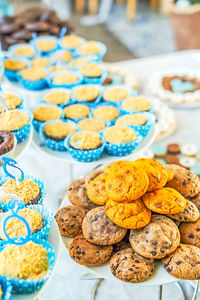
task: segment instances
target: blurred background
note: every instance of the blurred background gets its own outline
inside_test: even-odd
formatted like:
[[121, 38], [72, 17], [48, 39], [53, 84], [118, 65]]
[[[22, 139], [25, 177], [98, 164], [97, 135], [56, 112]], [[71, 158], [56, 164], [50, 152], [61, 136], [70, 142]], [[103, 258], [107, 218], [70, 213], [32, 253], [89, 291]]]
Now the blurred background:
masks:
[[[200, 5], [198, 0], [179, 0], [175, 1], [171, 0], [9, 0], [0, 0], [0, 14], [3, 18], [1, 21], [0, 29], [1, 39], [3, 39], [3, 48], [18, 41], [27, 40], [26, 35], [25, 28], [18, 28], [18, 32], [21, 31], [21, 34], [13, 34], [14, 28], [5, 30], [4, 25], [15, 22], [13, 18], [6, 18], [2, 16], [13, 16], [19, 15], [18, 22], [24, 22], [28, 23], [42, 21], [46, 23], [47, 19], [38, 17], [38, 6], [56, 10], [58, 16], [63, 22], [68, 21], [68, 28], [77, 34], [89, 39], [95, 39], [103, 42], [107, 45], [108, 50], [104, 60], [110, 62], [133, 58], [166, 53], [177, 50], [200, 48], [200, 36], [194, 35], [194, 31], [198, 26], [200, 15]], [[53, 25], [57, 26], [56, 20]], [[44, 29], [42, 33], [46, 34]], [[27, 7], [29, 10], [27, 14]]]

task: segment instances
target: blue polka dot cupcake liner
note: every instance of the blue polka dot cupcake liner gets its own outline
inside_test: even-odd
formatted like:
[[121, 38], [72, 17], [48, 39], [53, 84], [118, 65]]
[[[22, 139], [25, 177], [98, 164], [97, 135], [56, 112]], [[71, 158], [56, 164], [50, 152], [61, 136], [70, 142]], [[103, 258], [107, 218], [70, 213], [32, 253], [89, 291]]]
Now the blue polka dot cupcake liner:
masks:
[[[92, 58], [93, 57], [95, 59], [99, 59], [101, 60], [104, 56], [107, 50], [107, 48], [105, 44], [101, 42], [97, 41], [95, 41], [95, 44], [98, 46], [100, 50], [98, 54], [90, 54]], [[82, 56], [80, 55], [84, 55], [79, 52], [79, 46], [76, 50], [76, 54]]]
[[[83, 81], [83, 76], [77, 71], [73, 71], [67, 70], [69, 71], [60, 71], [54, 72], [49, 74], [48, 79], [48, 85], [52, 88], [73, 88], [73, 87], [78, 85], [82, 83]], [[78, 78], [76, 82], [67, 84], [68, 83], [59, 84], [55, 84], [53, 81], [55, 77], [61, 74], [65, 74], [66, 73], [71, 73], [77, 76]]]
[[[155, 106], [156, 106], [154, 101], [152, 99], [148, 99], [150, 98], [143, 96], [146, 98], [151, 102], [151, 109], [150, 109], [147, 111], [137, 111], [129, 109], [124, 109], [122, 106], [123, 100], [120, 104], [120, 111], [122, 114], [133, 113], [141, 113], [145, 112], [143, 113], [149, 112], [153, 113], [155, 110]], [[137, 96], [136, 94], [135, 96]]]
[[74, 133], [71, 133], [65, 140], [65, 146], [68, 151], [73, 158], [77, 161], [82, 162], [91, 162], [95, 161], [99, 159], [103, 153], [105, 146], [105, 140], [103, 136], [101, 135], [102, 144], [99, 148], [90, 150], [83, 150], [75, 149], [70, 146], [70, 140]]
[[[13, 294], [28, 294], [33, 293], [41, 289], [45, 282], [47, 281], [51, 274], [53, 270], [55, 263], [55, 252], [51, 244], [45, 240], [41, 239], [36, 239], [32, 238], [31, 240], [35, 243], [43, 246], [47, 251], [48, 258], [49, 264], [49, 269], [47, 273], [42, 279], [36, 280], [26, 279], [28, 280], [22, 279], [18, 279], [7, 276], [2, 276], [3, 280], [7, 280], [11, 283], [12, 287], [12, 290]], [[0, 248], [0, 252], [4, 250], [5, 248], [9, 246], [9, 244], [7, 244]]]
[[[108, 106], [113, 106], [118, 109], [119, 113], [119, 117], [120, 116], [120, 112], [119, 107], [116, 103], [106, 102], [100, 102], [100, 103], [94, 106], [94, 108], [93, 106], [91, 110], [90, 117], [94, 118], [93, 117], [94, 112], [97, 108], [102, 107]], [[107, 126], [113, 125], [115, 122], [117, 118], [115, 119], [110, 121], [106, 121], [102, 119], [102, 121], [104, 121], [108, 124]]]
[[[129, 96], [136, 96], [138, 92], [132, 88], [128, 87], [124, 85], [110, 85], [104, 88], [104, 92], [107, 92], [105, 91], [115, 89], [117, 88], [127, 90], [125, 91], [129, 92]], [[119, 109], [122, 102], [125, 99], [119, 100], [121, 101], [110, 100], [104, 99], [102, 95], [102, 100], [106, 102], [113, 103], [117, 104], [119, 107]]]
[[35, 91], [44, 89], [48, 86], [47, 83], [47, 77], [46, 77], [42, 79], [33, 81], [22, 78], [20, 74], [22, 73], [20, 72], [17, 74], [18, 80], [23, 87], [29, 90], [31, 90]]
[[[17, 55], [14, 53], [16, 49], [23, 47], [32, 46], [32, 45], [25, 43], [18, 43], [20, 44], [16, 44], [9, 47], [8, 50], [9, 53], [12, 54], [13, 57], [20, 59], [33, 59], [36, 55], [36, 53], [34, 53], [34, 55], [29, 56]], [[35, 52], [34, 46], [33, 48], [34, 52]]]
[[[36, 240], [42, 239], [46, 240], [48, 237], [50, 229], [53, 219], [53, 212], [47, 207], [43, 205], [30, 205], [28, 208], [36, 211], [40, 213], [42, 217], [43, 221], [43, 228], [37, 232], [33, 233], [30, 237]], [[2, 246], [9, 243], [9, 241], [5, 240], [1, 240], [0, 243], [1, 247]], [[17, 238], [16, 239], [17, 241]]]
[[[71, 98], [72, 96], [72, 101], [74, 101], [81, 104], [85, 104], [89, 106], [92, 106], [99, 103], [101, 101], [104, 88], [101, 85], [97, 84], [81, 84], [83, 85], [79, 85], [73, 88], [72, 91]], [[97, 98], [92, 101], [82, 101], [76, 98], [74, 94], [74, 91], [79, 88], [82, 87], [91, 87], [89, 86], [99, 89], [99, 94]]]
[[2, 300], [9, 300], [11, 298], [12, 290], [12, 286], [9, 280], [4, 279], [6, 278], [0, 277], [0, 285], [2, 289], [3, 294], [2, 296]]
[[[53, 104], [43, 103], [42, 102], [40, 103], [34, 107], [32, 109], [33, 112], [37, 107], [44, 106], [50, 106], [60, 109], [61, 113], [61, 118], [57, 120], [60, 120], [64, 118], [64, 113], [62, 109], [63, 108], [58, 107], [58, 106]], [[34, 128], [38, 133], [40, 129], [40, 127], [41, 125], [45, 123], [44, 122], [36, 120], [35, 121], [34, 117], [32, 123]]]
[[[54, 36], [50, 35], [42, 35], [44, 36], [40, 36], [35, 39], [30, 40], [30, 44], [35, 48], [33, 49], [36, 49], [37, 54], [39, 54], [41, 56], [48, 56], [54, 52], [58, 49], [58, 38]], [[45, 51], [40, 50], [40, 49], [37, 44], [37, 41], [44, 40], [48, 40], [50, 39], [55, 41], [55, 45], [51, 50], [47, 51], [43, 52]]]
[[108, 154], [112, 156], [117, 156], [117, 157], [130, 155], [137, 147], [141, 142], [143, 138], [137, 131], [135, 131], [136, 137], [136, 139], [135, 140], [131, 142], [119, 143], [110, 143], [106, 142], [105, 149]]
[[[59, 120], [51, 120], [53, 121], [48, 121], [43, 124], [40, 128], [40, 138], [44, 145], [52, 150], [57, 151], [67, 151], [66, 147], [65, 146], [64, 140], [60, 141], [58, 141], [51, 139], [47, 138], [44, 132], [44, 127], [45, 129], [46, 125], [54, 123], [59, 122]], [[67, 123], [71, 125], [76, 129], [77, 129], [77, 124], [69, 120], [63, 120], [61, 121]]]
[[89, 84], [102, 84], [105, 80], [107, 78], [107, 74], [108, 74], [105, 68], [105, 67], [102, 66], [102, 72], [101, 76], [97, 77], [87, 77], [83, 75], [83, 79], [84, 83]]
[[[18, 75], [19, 71], [10, 70], [5, 68], [4, 69], [4, 74], [7, 79], [11, 81], [16, 81], [14, 82], [18, 81]], [[25, 62], [27, 67], [30, 67], [30, 62], [26, 59], [18, 59], [15, 57], [11, 58], [7, 58], [9, 59], [17, 61], [21, 61]]]
[[[61, 39], [58, 39], [58, 43], [61, 49], [63, 49], [69, 51], [74, 54], [76, 54], [76, 51], [77, 47], [73, 48], [67, 47], [63, 45], [63, 38], [59, 38]], [[82, 38], [80, 38], [81, 44], [82, 44], [86, 43], [86, 39]]]
[[73, 102], [71, 99], [71, 90], [66, 88], [51, 88], [53, 89], [49, 89], [42, 93], [41, 99], [41, 103], [48, 104], [52, 104], [48, 102], [44, 99], [46, 95], [52, 92], [61, 91], [61, 92], [65, 92], [69, 94], [70, 94], [70, 100], [68, 102], [64, 102], [61, 104], [60, 105], [56, 104], [54, 105], [58, 105], [56, 106], [63, 108], [67, 105]]
[[[111, 122], [109, 121], [95, 119], [93, 120], [100, 121], [101, 121], [105, 123], [105, 127], [111, 126]], [[92, 117], [88, 117], [86, 118], [80, 119], [77, 123], [78, 130], [82, 130], [78, 127], [78, 123], [81, 121], [85, 120], [94, 119]], [[102, 132], [105, 128], [103, 129], [99, 132], [96, 133], [98, 133]]]
[[[47, 188], [44, 182], [37, 177], [27, 174], [25, 174], [24, 177], [26, 179], [31, 179], [39, 186], [40, 190], [41, 196], [39, 200], [36, 205], [41, 205], [46, 198], [47, 190]], [[3, 174], [3, 171], [1, 171], [0, 178], [0, 188], [5, 183], [6, 183], [9, 178], [7, 175]], [[8, 207], [6, 202], [5, 204], [2, 200], [0, 203], [0, 207], [4, 212], [8, 211]], [[30, 203], [31, 204], [27, 204], [24, 206], [28, 207], [32, 204]], [[6, 195], [5, 196], [6, 198]]]
[[18, 130], [12, 131], [12, 132], [16, 138], [17, 139], [17, 143], [20, 143], [24, 141], [29, 137], [31, 129], [31, 125], [33, 118], [33, 116], [31, 112], [23, 109], [19, 109], [22, 111], [26, 113], [29, 117], [29, 122], [25, 125], [19, 129]]
[[74, 59], [81, 58], [88, 58], [88, 60], [86, 64], [93, 62], [99, 62], [101, 59], [97, 57], [95, 57], [91, 55], [81, 55], [77, 56], [74, 56], [73, 59], [68, 62], [67, 66], [72, 70], [79, 70], [81, 66], [80, 65], [75, 67], [74, 67], [70, 64], [72, 63]]

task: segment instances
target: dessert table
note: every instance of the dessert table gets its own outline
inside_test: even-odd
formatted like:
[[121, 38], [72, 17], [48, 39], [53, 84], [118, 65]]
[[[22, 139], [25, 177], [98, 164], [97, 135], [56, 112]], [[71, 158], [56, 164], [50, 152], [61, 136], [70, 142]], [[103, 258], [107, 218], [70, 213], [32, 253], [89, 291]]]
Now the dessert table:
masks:
[[[61, 249], [61, 256], [53, 276], [44, 290], [39, 297], [39, 300], [46, 299], [50, 300], [75, 299], [85, 300], [89, 298], [95, 282], [91, 280], [82, 280], [81, 278], [85, 272], [84, 267], [75, 264], [68, 256], [62, 244]], [[25, 172], [31, 169], [32, 175], [37, 175], [46, 182], [48, 191], [46, 203], [55, 213], [61, 202], [60, 195], [61, 187], [67, 186], [70, 180], [69, 175], [70, 165], [69, 165], [37, 151], [31, 144], [18, 160], [20, 166]], [[191, 67], [196, 69], [200, 68], [200, 51], [184, 51], [182, 52], [159, 56], [120, 62], [116, 63], [128, 69], [138, 76], [142, 83], [147, 79], [151, 71], [158, 67], [160, 68], [169, 67], [169, 64], [178, 66]], [[178, 127], [174, 134], [161, 143], [166, 144], [171, 142], [180, 143], [195, 143], [200, 149], [199, 127], [200, 123], [199, 119], [200, 113], [200, 103], [192, 108], [182, 109], [174, 108], [178, 121]], [[96, 299], [127, 299], [154, 300], [158, 298], [158, 287], [144, 287], [140, 285], [131, 287], [121, 283], [112, 282], [106, 280], [99, 288]], [[184, 299], [181, 291], [177, 291], [177, 287], [172, 285], [163, 287], [163, 299], [167, 299], [180, 300]], [[76, 178], [90, 172], [92, 166], [82, 164], [78, 164], [73, 167], [73, 173]], [[188, 281], [179, 281], [184, 291], [185, 299], [191, 299], [194, 289]], [[200, 294], [197, 298], [200, 299]]]

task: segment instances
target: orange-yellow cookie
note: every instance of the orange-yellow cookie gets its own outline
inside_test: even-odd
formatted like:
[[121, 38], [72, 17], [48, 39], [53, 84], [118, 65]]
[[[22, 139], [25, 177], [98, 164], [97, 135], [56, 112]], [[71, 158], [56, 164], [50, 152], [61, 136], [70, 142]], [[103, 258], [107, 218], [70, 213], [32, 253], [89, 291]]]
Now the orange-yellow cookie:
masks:
[[148, 224], [150, 222], [151, 218], [151, 211], [147, 208], [144, 206], [143, 202], [139, 199], [135, 201], [130, 203], [119, 203], [112, 200], [110, 200], [107, 202], [105, 207], [106, 213], [110, 220], [114, 223], [121, 227], [129, 229], [137, 229], [142, 228]]
[[140, 197], [144, 195], [147, 190], [149, 182], [148, 176], [147, 175], [143, 169], [132, 166], [126, 167], [124, 166], [106, 176], [105, 186], [106, 192], [109, 198], [115, 201], [119, 202], [128, 201], [128, 202], [133, 201], [140, 198]]
[[159, 162], [155, 160], [151, 159], [147, 159], [143, 158], [144, 159], [138, 159], [133, 162], [133, 166], [134, 165], [139, 168], [141, 168], [147, 173], [149, 180], [149, 186], [147, 190], [148, 191], [153, 191], [162, 188], [167, 183], [168, 177], [167, 171], [163, 165]]
[[175, 214], [181, 212], [185, 209], [187, 202], [187, 201], [180, 193], [175, 190], [171, 188], [163, 188], [153, 192], [147, 193], [142, 197], [143, 201], [147, 208], [151, 210], [160, 214]]
[[168, 177], [167, 182], [171, 181], [174, 177], [175, 175], [171, 170], [167, 170], [167, 173]]
[[120, 160], [112, 163], [111, 163], [104, 168], [104, 174], [106, 174], [107, 175], [112, 173], [123, 167], [128, 167], [132, 166], [132, 163], [133, 162]]
[[90, 200], [96, 204], [101, 205], [106, 205], [104, 204], [108, 201], [108, 197], [107, 194], [105, 190], [105, 181], [106, 177], [105, 175], [101, 175], [90, 182], [87, 188], [87, 194]]

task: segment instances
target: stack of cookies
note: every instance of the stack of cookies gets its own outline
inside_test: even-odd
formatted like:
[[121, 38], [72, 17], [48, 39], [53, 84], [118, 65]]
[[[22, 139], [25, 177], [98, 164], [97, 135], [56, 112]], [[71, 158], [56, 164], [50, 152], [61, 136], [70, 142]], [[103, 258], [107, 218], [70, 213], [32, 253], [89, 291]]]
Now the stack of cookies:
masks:
[[163, 165], [159, 162], [152, 159], [138, 159], [132, 162], [124, 161], [118, 161], [110, 164], [102, 170], [95, 170], [85, 178], [75, 180], [68, 186], [68, 198], [73, 205], [62, 207], [55, 216], [62, 236], [74, 238], [70, 245], [69, 254], [74, 261], [84, 266], [99, 266], [110, 260], [110, 268], [113, 275], [125, 282], [141, 282], [148, 279], [154, 272], [155, 262], [159, 260], [166, 271], [170, 274], [178, 278], [191, 280], [200, 279], [200, 212], [200, 182], [199, 177], [183, 167], [176, 165]]

